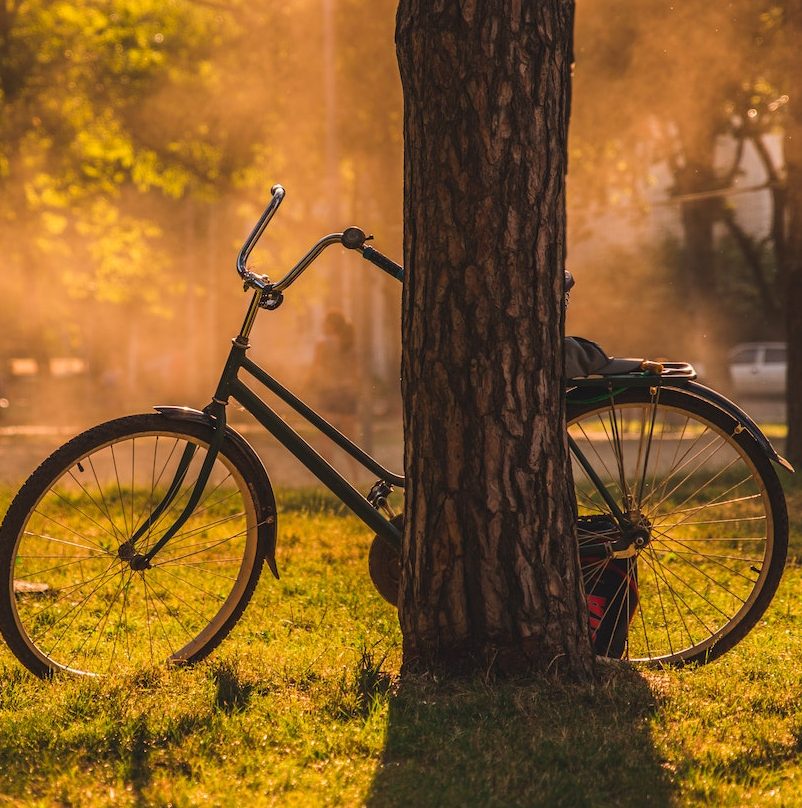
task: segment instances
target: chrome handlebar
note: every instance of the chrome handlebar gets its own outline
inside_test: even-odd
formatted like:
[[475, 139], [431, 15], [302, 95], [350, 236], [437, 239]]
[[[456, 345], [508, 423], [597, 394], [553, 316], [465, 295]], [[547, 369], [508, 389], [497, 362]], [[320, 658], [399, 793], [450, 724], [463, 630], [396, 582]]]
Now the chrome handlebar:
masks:
[[244, 280], [249, 281], [251, 274], [246, 265], [248, 257], [280, 205], [285, 195], [285, 189], [277, 183], [271, 189], [272, 198], [238, 254], [237, 263], [237, 272]]
[[334, 233], [323, 237], [314, 245], [280, 281], [270, 284], [271, 291], [282, 292], [292, 284], [325, 249], [329, 246], [342, 243], [342, 233]]
[[344, 232], [330, 234], [320, 239], [279, 282], [271, 282], [266, 275], [258, 275], [247, 268], [247, 259], [280, 205], [286, 193], [282, 185], [276, 184], [271, 189], [272, 197], [257, 223], [246, 240], [237, 257], [237, 271], [248, 287], [264, 290], [278, 295], [291, 285], [326, 248], [334, 244], [341, 244], [349, 249], [364, 250], [364, 242], [371, 238], [358, 228], [350, 227]]

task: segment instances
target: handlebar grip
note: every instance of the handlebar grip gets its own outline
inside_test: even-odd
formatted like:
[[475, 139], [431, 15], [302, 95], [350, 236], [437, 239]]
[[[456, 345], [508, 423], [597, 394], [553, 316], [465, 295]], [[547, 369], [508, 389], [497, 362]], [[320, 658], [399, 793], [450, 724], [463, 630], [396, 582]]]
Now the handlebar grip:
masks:
[[404, 269], [393, 261], [376, 250], [371, 247], [365, 247], [362, 253], [362, 257], [403, 283], [404, 277]]

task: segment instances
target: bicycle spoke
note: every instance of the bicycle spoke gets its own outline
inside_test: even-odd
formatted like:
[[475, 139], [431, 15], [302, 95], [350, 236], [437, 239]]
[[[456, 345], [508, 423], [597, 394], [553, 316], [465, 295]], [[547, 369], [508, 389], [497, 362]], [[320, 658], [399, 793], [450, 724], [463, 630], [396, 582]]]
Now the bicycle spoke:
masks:
[[[202, 612], [174, 591], [170, 589], [170, 595], [200, 618], [206, 621], [207, 617]], [[174, 619], [184, 628], [183, 624], [175, 614]], [[185, 629], [187, 636], [192, 636], [191, 632]], [[199, 591], [203, 591], [196, 587], [195, 588]], [[171, 577], [179, 577], [174, 575]], [[166, 571], [163, 572], [170, 574]]]
[[[715, 578], [714, 578], [700, 566], [682, 557], [681, 553], [676, 553], [680, 561], [693, 567], [715, 584], [726, 591], [732, 596], [740, 599], [742, 603], [745, 602], [732, 592]], [[729, 572], [735, 574], [735, 572], [722, 564], [717, 565], [725, 569]], [[696, 557], [704, 554], [698, 553], [691, 553]], [[671, 539], [672, 542], [681, 543], [675, 539]], [[747, 579], [751, 583], [755, 583], [751, 579]], [[675, 552], [673, 549], [668, 552]]]
[[117, 541], [123, 542], [125, 539], [124, 535], [120, 534], [111, 516], [111, 511], [106, 503], [104, 494], [93, 462], [91, 456], [82, 459], [89, 463], [99, 494], [102, 505], [103, 506], [101, 510], [105, 513], [112, 527]]
[[[114, 594], [110, 599], [108, 607], [91, 632], [87, 632], [86, 637], [67, 662], [68, 666], [72, 666], [73, 661], [83, 648], [87, 641], [94, 635], [96, 635], [95, 644], [92, 653], [95, 657], [101, 642], [104, 638], [104, 634], [108, 619], [115, 604], [119, 593], [125, 586], [125, 573], [124, 569], [120, 574], [120, 581]], [[113, 648], [112, 650], [112, 659], [113, 657]]]
[[[194, 547], [204, 547], [208, 548], [217, 546], [219, 543], [229, 541], [245, 534], [248, 528], [246, 527], [239, 531], [223, 538], [211, 545], [205, 543], [195, 544], [186, 544], [185, 542], [195, 538], [206, 532], [207, 528], [205, 527], [185, 533], [183, 537], [184, 541], [173, 544], [172, 540], [167, 543], [159, 554], [153, 558], [158, 558], [164, 555], [164, 550], [171, 550], [174, 552], [183, 552]], [[213, 525], [217, 527], [233, 520], [242, 518], [242, 514], [238, 514], [220, 520]], [[167, 559], [171, 556], [165, 556]]]
[[[68, 610], [66, 614], [62, 615], [62, 620], [72, 614], [74, 616], [65, 627], [54, 644], [50, 647], [49, 652], [52, 653], [56, 648], [60, 641], [66, 634], [80, 614], [84, 606], [93, 595], [109, 580], [118, 573], [116, 571], [102, 579], [93, 590], [81, 601]], [[36, 637], [38, 639], [47, 636], [49, 629]]]
[[224, 598], [218, 594], [212, 593], [200, 586], [191, 582], [179, 575], [167, 569], [161, 568], [160, 571], [165, 574], [171, 577], [203, 594], [212, 600], [222, 604]]
[[646, 552], [639, 557], [656, 575], [659, 575], [671, 597], [689, 640], [691, 646], [695, 645], [696, 641], [686, 622], [683, 609], [676, 606], [677, 599], [679, 599], [687, 612], [691, 614], [699, 621], [706, 632], [711, 633], [711, 631], [696, 614], [694, 609], [685, 600], [680, 593], [675, 591], [674, 587], [671, 586], [662, 571], [662, 566], [652, 552], [653, 560], [648, 557], [649, 553], [648, 548]]
[[71, 546], [102, 556], [114, 555], [112, 553], [98, 545], [91, 547], [66, 540], [57, 538], [48, 534], [37, 533], [26, 530], [24, 536], [41, 539], [45, 541], [66, 546]]
[[153, 609], [158, 621], [167, 645], [170, 650], [170, 657], [174, 656], [176, 652], [174, 647], [165, 627], [162, 619], [155, 602], [156, 597], [161, 602], [165, 609], [165, 611], [168, 611], [167, 606], [154, 590], [152, 586], [150, 588], [144, 575], [141, 577], [146, 591], [151, 591], [151, 600], [153, 604]]
[[[100, 544], [92, 541], [84, 535], [79, 533], [73, 529], [68, 527], [52, 517], [44, 513], [37, 508], [32, 512], [38, 515], [79, 538], [90, 542], [98, 549], [105, 552], [109, 551]], [[115, 542], [117, 541], [116, 537], [112, 534], [104, 530]], [[78, 508], [72, 508], [84, 517], [85, 515]]]
[[130, 532], [127, 524], [127, 520], [123, 503], [123, 499], [122, 490], [116, 458], [114, 450], [114, 446], [113, 444], [109, 446], [112, 459], [119, 498], [125, 529], [124, 535], [128, 538], [132, 535], [132, 529]]
[[[75, 592], [79, 592], [83, 587], [105, 577], [108, 581], [117, 572], [108, 573], [117, 562], [117, 559], [112, 559], [107, 568], [102, 572], [88, 579], [85, 579], [69, 587], [57, 590], [59, 594], [54, 598], [48, 598], [48, 603], [41, 608], [27, 615], [28, 619], [35, 621], [38, 616], [52, 609], [58, 602], [71, 595]], [[92, 591], [88, 597], [90, 597], [106, 581], [102, 581], [96, 589]]]
[[[71, 470], [69, 470], [68, 474], [82, 490], [92, 503], [106, 518], [114, 532], [114, 538], [119, 541], [116, 527], [108, 511], [104, 510], [96, 501], [89, 492], [75, 476]], [[99, 527], [101, 526], [95, 522]]]
[[[698, 435], [680, 456], [681, 443], [677, 448], [672, 464], [666, 473], [663, 474], [664, 478], [660, 486], [655, 486], [651, 494], [641, 505], [648, 505], [655, 495], [664, 499], [665, 491], [679, 472], [680, 472], [697, 457], [706, 450], [706, 446], [695, 452], [696, 447], [707, 432], [707, 430]], [[683, 437], [687, 429], [688, 425], [687, 422], [683, 431]]]
[[[674, 526], [679, 527], [692, 517], [702, 511], [714, 506], [721, 506], [727, 504], [726, 500], [721, 501], [721, 497], [725, 497], [733, 491], [745, 484], [752, 478], [746, 477], [735, 484], [725, 491], [701, 505], [682, 512], [689, 515]], [[754, 494], [747, 497], [742, 497], [729, 500], [730, 503], [741, 502], [760, 498], [760, 494]], [[672, 511], [672, 515], [678, 511]], [[681, 503], [684, 505], [688, 501]]]
[[143, 601], [145, 606], [146, 618], [146, 623], [148, 635], [148, 641], [150, 656], [150, 661], [151, 665], [155, 665], [153, 642], [153, 638], [151, 628], [151, 624], [150, 607], [147, 590], [147, 586], [144, 574], [140, 573], [140, 577], [143, 585]]
[[[224, 575], [218, 572], [201, 567], [200, 564], [216, 563], [210, 560], [206, 562], [186, 563], [178, 563], [169, 565], [171, 568], [175, 566], [188, 568], [201, 573], [206, 577], [214, 577], [234, 583], [237, 581], [237, 576], [232, 576]], [[239, 562], [239, 559], [229, 559], [228, 564], [232, 561]]]

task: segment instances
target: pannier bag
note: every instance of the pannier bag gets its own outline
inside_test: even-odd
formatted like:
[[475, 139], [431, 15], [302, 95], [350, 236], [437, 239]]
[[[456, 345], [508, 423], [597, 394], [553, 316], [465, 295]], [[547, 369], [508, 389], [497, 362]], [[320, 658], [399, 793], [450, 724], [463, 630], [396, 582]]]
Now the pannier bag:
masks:
[[608, 516], [578, 517], [579, 538], [579, 552], [589, 615], [589, 624], [593, 648], [597, 655], [615, 658], [623, 657], [627, 646], [629, 627], [638, 605], [637, 557], [614, 558], [607, 553], [605, 543], [618, 534], [618, 527]]

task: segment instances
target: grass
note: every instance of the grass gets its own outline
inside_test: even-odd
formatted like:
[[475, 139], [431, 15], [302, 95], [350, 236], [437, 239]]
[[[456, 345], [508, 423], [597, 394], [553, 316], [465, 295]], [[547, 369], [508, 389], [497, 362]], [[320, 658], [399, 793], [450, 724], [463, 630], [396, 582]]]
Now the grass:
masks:
[[294, 491], [282, 493], [278, 555], [280, 582], [265, 572], [250, 607], [230, 638], [208, 660], [191, 669], [153, 669], [96, 680], [59, 679], [44, 683], [25, 673], [6, 649], [0, 649], [0, 805], [295, 805], [444, 806], [796, 805], [802, 803], [802, 571], [802, 483], [787, 482], [792, 526], [792, 560], [777, 596], [758, 628], [718, 662], [696, 669], [655, 673], [607, 664], [602, 682], [592, 687], [561, 686], [553, 682], [440, 682], [422, 678], [398, 681], [400, 635], [394, 613], [371, 588], [365, 560], [370, 538], [360, 523], [319, 492]]

